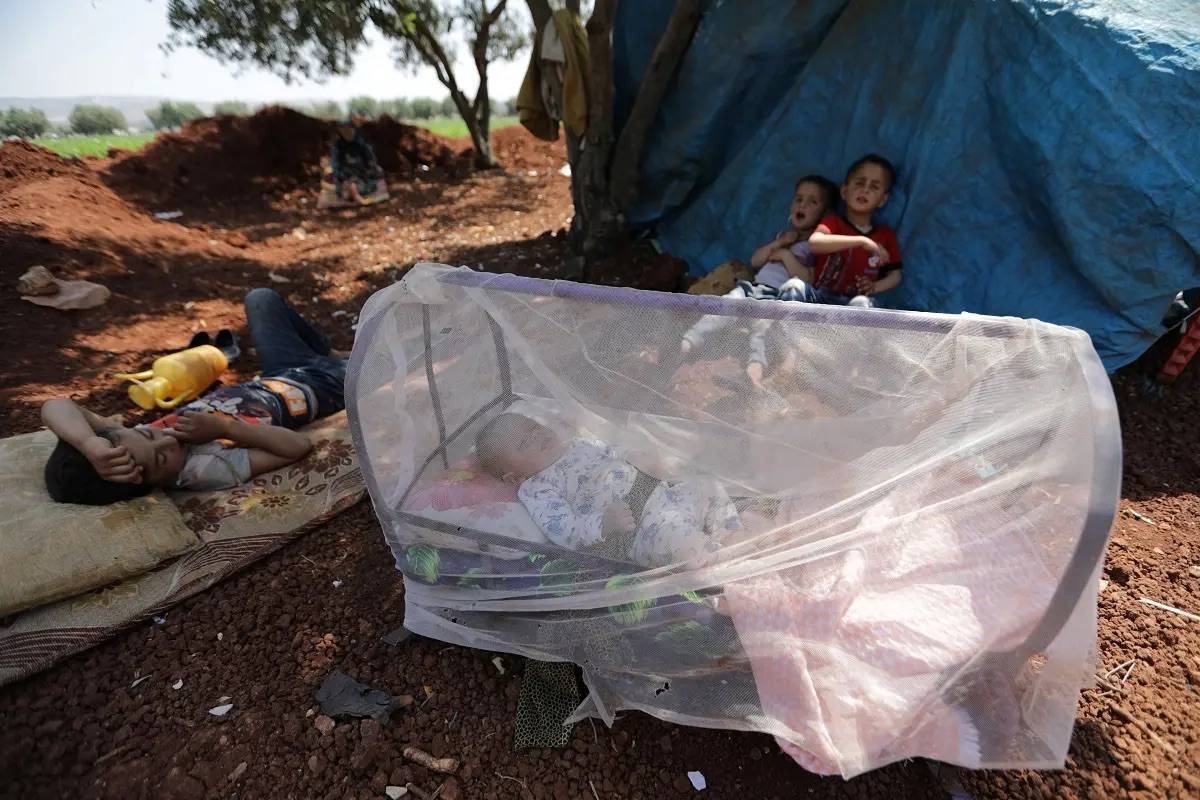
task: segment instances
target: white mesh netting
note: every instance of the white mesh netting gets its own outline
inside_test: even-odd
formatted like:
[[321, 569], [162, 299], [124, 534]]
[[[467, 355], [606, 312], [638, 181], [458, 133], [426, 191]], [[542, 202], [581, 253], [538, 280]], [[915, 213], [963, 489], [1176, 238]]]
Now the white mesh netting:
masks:
[[[1098, 572], [1120, 489], [1119, 428], [1108, 381], [1085, 333], [1033, 321], [855, 309], [642, 292], [417, 265], [403, 281], [374, 295], [362, 311], [347, 387], [352, 426], [377, 513], [406, 581], [406, 627], [446, 642], [580, 664], [590, 693], [575, 717], [636, 709], [682, 724], [768, 732], [805, 767], [848, 777], [902, 758], [923, 756], [972, 767], [1056, 767], [1064, 762], [1080, 690], [1091, 675]], [[752, 358], [765, 363], [760, 389], [747, 376]]]

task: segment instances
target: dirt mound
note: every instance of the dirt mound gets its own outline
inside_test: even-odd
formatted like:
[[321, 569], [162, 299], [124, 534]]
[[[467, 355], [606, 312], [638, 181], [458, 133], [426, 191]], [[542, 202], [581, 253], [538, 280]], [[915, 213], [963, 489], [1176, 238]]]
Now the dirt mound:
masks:
[[[201, 119], [186, 125], [179, 133], [161, 135], [143, 150], [118, 157], [107, 169], [112, 186], [145, 204], [186, 208], [218, 202], [258, 201], [263, 193], [318, 186], [322, 158], [326, 156], [336, 131], [334, 122], [316, 119], [284, 107], [269, 107], [250, 117], [219, 116]], [[362, 132], [375, 150], [382, 166], [389, 175], [408, 175], [420, 165], [449, 166], [456, 160], [452, 151], [435, 134], [385, 118], [365, 124]]]
[[[0, 339], [10, 344], [0, 388], [0, 420], [15, 409], [10, 399], [18, 392], [37, 396], [49, 382], [65, 382], [70, 388], [95, 386], [99, 375], [108, 387], [108, 375], [144, 364], [165, 342], [170, 348], [184, 345], [191, 331], [163, 312], [162, 298], [200, 298], [224, 298], [230, 281], [256, 267], [241, 251], [206, 232], [158, 220], [113, 192], [87, 165], [27, 144], [9, 143], [0, 148], [0, 304]], [[112, 297], [99, 309], [66, 313], [39, 308], [22, 301], [12, 288], [21, 272], [40, 263], [61, 278], [93, 280], [111, 289]], [[206, 317], [219, 325], [238, 318], [237, 296], [219, 303], [208, 303]], [[11, 346], [20, 341], [20, 352]]]
[[409, 175], [420, 166], [448, 169], [458, 166], [458, 158], [447, 141], [426, 130], [401, 123], [386, 115], [376, 120], [364, 124], [361, 129], [364, 136], [373, 148], [382, 168], [389, 174]]
[[73, 176], [83, 179], [92, 179], [92, 174], [81, 160], [75, 158], [65, 159], [39, 146], [20, 140], [0, 143], [0, 195], [20, 185], [54, 176]]
[[491, 134], [493, 156], [508, 170], [535, 170], [544, 173], [560, 169], [566, 162], [563, 141], [547, 142], [536, 138], [522, 127], [518, 125], [495, 131]]

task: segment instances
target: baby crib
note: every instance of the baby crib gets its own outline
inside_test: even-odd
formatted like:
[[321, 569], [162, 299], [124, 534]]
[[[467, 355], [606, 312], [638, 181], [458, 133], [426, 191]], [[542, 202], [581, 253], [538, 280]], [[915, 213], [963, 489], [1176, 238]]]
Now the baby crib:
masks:
[[[590, 694], [575, 714], [611, 720], [625, 708], [684, 724], [767, 732], [807, 768], [848, 777], [899, 759], [922, 756], [973, 767], [1061, 767], [1065, 758], [1079, 694], [1093, 672], [1097, 580], [1121, 485], [1119, 426], [1108, 379], [1085, 333], [1031, 320], [846, 308], [648, 292], [419, 264], [400, 282], [375, 294], [363, 308], [348, 375], [347, 396], [353, 434], [377, 515], [406, 583], [406, 627], [446, 642], [580, 665]], [[568, 550], [544, 537], [509, 487], [477, 467], [472, 450], [479, 428], [504, 411], [519, 411], [569, 435], [578, 431], [655, 465], [656, 477], [670, 482], [700, 475], [718, 481], [740, 510], [742, 527], [710, 558], [649, 569], [618, 554]], [[746, 377], [747, 338], [766, 326], [769, 346], [763, 389]], [[682, 334], [709, 314], [723, 322], [701, 348], [681, 355]]]

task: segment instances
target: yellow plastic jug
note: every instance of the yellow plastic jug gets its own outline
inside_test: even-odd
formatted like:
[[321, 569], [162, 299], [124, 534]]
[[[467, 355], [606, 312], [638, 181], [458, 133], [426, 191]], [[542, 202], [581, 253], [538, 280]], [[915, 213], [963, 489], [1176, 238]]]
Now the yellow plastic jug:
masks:
[[211, 345], [201, 345], [189, 349], [163, 356], [155, 360], [150, 370], [138, 373], [123, 373], [115, 375], [116, 379], [133, 381], [127, 393], [132, 401], [144, 409], [171, 409], [196, 397], [219, 377], [228, 366], [227, 358], [222, 351]]

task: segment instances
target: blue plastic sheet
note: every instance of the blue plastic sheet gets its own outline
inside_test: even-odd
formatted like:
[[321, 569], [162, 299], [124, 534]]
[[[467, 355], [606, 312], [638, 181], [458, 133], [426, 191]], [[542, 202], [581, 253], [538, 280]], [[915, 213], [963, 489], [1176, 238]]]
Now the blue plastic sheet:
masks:
[[[806, 172], [820, 172], [840, 182], [850, 161], [873, 150], [895, 161], [901, 176], [880, 219], [897, 228], [904, 257], [904, 284], [883, 298], [886, 305], [921, 310], [1024, 316], [1087, 330], [1109, 370], [1133, 361], [1163, 332], [1159, 321], [1176, 291], [1200, 284], [1200, 7], [1196, 0], [963, 0], [951, 3], [935, 0], [716, 0], [710, 3], [649, 137], [632, 222], [655, 225], [662, 244], [700, 275], [729, 258], [743, 259], [784, 226], [793, 183]], [[616, 111], [620, 124], [675, 0], [621, 3], [614, 32]]]

